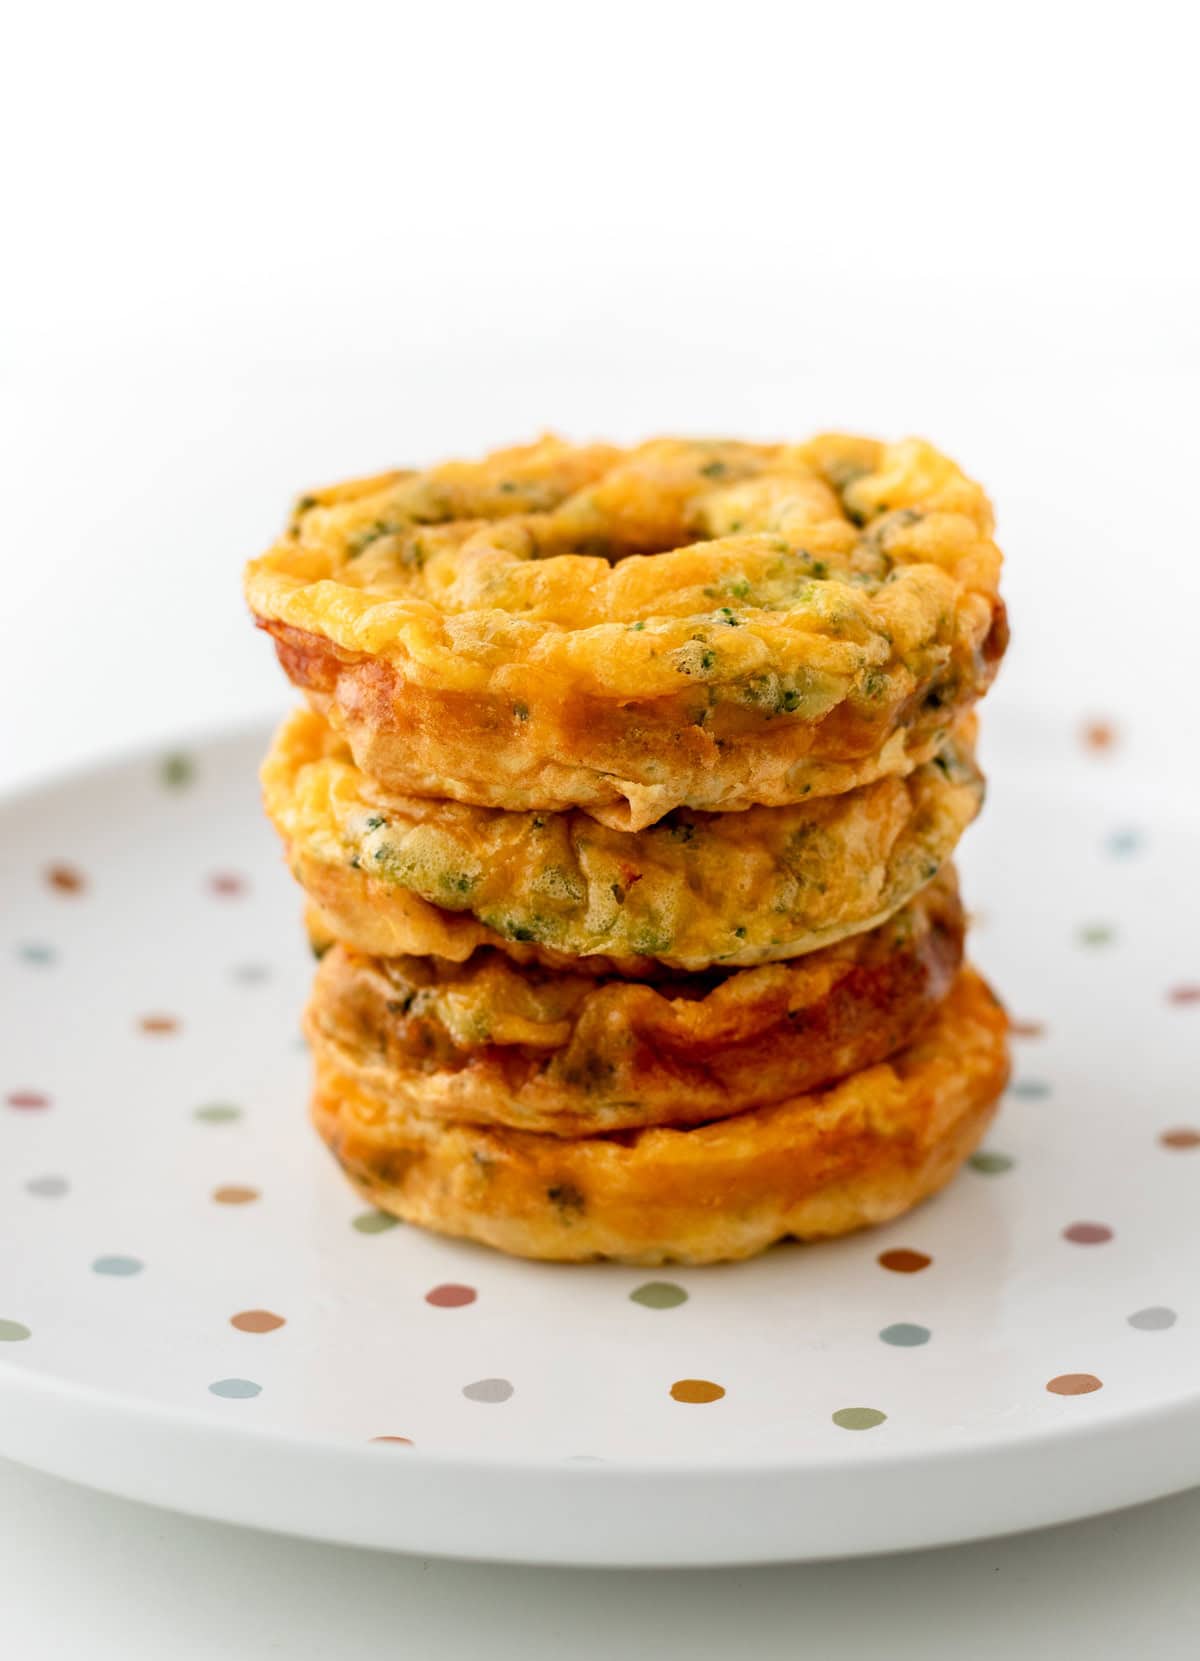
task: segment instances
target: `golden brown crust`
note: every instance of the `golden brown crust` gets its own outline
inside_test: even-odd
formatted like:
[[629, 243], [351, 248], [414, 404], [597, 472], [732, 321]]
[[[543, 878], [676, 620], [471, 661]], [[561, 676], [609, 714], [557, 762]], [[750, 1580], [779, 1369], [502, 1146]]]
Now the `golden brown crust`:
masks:
[[982, 980], [966, 969], [910, 1047], [836, 1085], [689, 1130], [657, 1128], [570, 1141], [523, 1131], [438, 1123], [364, 1091], [319, 1055], [313, 1117], [322, 1135], [365, 1198], [385, 1211], [440, 1232], [464, 1236], [520, 1256], [573, 1261], [604, 1257], [649, 1264], [671, 1261], [699, 1263], [747, 1257], [787, 1235], [805, 1239], [839, 1234], [896, 1216], [946, 1183], [983, 1134], [1007, 1079], [1006, 1016]]
[[980, 807], [983, 784], [969, 749], [970, 732], [949, 741], [936, 760], [901, 779], [885, 778], [848, 795], [734, 814], [700, 814], [684, 809], [642, 832], [615, 832], [582, 812], [533, 814], [391, 795], [363, 774], [321, 717], [300, 710], [282, 728], [262, 772], [267, 810], [286, 844], [291, 868], [335, 936], [370, 956], [433, 955], [460, 962], [484, 944], [552, 963], [597, 956], [627, 975], [640, 975], [647, 962], [695, 972], [715, 964], [737, 968], [794, 957], [880, 924], [932, 878]]
[[619, 829], [640, 829], [679, 805], [714, 811], [784, 804], [904, 772], [933, 755], [950, 725], [990, 684], [1007, 639], [990, 508], [981, 490], [930, 446], [827, 435], [802, 446], [656, 440], [628, 452], [551, 441], [416, 475], [390, 475], [309, 497], [286, 538], [247, 569], [247, 597], [291, 678], [348, 739], [360, 765], [390, 790], [523, 810], [580, 807]]
[[373, 959], [336, 945], [322, 960], [305, 1023], [314, 1052], [355, 1086], [417, 1116], [573, 1136], [652, 1126], [686, 1126], [715, 1120], [811, 1090], [881, 1061], [905, 1044], [948, 990], [961, 966], [964, 921], [953, 872], [948, 870], [881, 927], [791, 962], [651, 984], [520, 968], [503, 954], [483, 949], [461, 966], [430, 958]]

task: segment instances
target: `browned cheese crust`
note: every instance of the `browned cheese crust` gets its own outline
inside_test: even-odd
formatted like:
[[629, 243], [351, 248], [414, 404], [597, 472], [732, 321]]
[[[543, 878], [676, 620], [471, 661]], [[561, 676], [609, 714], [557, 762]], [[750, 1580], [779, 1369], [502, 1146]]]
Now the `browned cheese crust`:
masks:
[[387, 790], [518, 810], [583, 809], [614, 828], [640, 829], [680, 806], [712, 811], [791, 803], [903, 774], [935, 755], [953, 722], [988, 688], [1008, 639], [990, 507], [982, 490], [928, 444], [912, 439], [894, 445], [831, 433], [799, 445], [657, 439], [630, 450], [549, 440], [466, 462], [352, 482], [302, 499], [286, 537], [247, 569], [247, 599], [293, 681], [348, 740], [358, 764]]
[[892, 1218], [943, 1186], [980, 1140], [1008, 1078], [1007, 1017], [980, 976], [964, 968], [950, 993], [907, 1048], [835, 1085], [691, 1129], [654, 1128], [572, 1140], [493, 1126], [449, 1124], [413, 1113], [403, 1101], [369, 1092], [319, 1053], [313, 1111], [317, 1127], [360, 1192], [376, 1207], [435, 1231], [471, 1238], [515, 1255], [555, 1260], [612, 1258], [633, 1263], [701, 1263], [748, 1257], [787, 1235], [805, 1239], [836, 1235]]
[[964, 919], [951, 869], [881, 927], [790, 962], [649, 984], [519, 967], [502, 953], [483, 948], [461, 966], [434, 958], [372, 958], [336, 945], [321, 962], [305, 1024], [315, 1054], [356, 1087], [414, 1115], [572, 1136], [652, 1126], [692, 1126], [812, 1090], [884, 1059], [908, 1041], [951, 985], [961, 965]]

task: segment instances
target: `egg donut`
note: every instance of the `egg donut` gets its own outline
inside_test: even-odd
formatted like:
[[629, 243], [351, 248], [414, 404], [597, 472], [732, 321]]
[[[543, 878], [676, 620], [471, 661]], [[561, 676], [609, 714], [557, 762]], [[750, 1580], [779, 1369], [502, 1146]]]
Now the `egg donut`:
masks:
[[517, 812], [392, 794], [357, 768], [347, 746], [320, 716], [303, 709], [284, 722], [261, 773], [267, 811], [284, 841], [291, 868], [333, 936], [372, 956], [434, 955], [462, 963], [478, 946], [500, 946], [516, 959], [564, 966], [574, 959], [601, 958], [601, 969], [640, 977], [656, 966], [685, 971], [748, 966], [795, 957], [882, 923], [933, 878], [980, 807], [984, 784], [971, 752], [971, 723], [947, 739], [936, 757], [903, 777], [885, 777], [843, 796], [815, 798], [793, 806], [708, 815], [683, 808], [640, 832], [615, 831], [582, 812]]
[[906, 1048], [836, 1084], [692, 1128], [650, 1128], [570, 1139], [489, 1125], [443, 1123], [343, 1073], [333, 1057], [318, 1049], [313, 1114], [317, 1128], [359, 1191], [373, 1206], [435, 1231], [469, 1238], [518, 1256], [574, 1261], [606, 1257], [639, 1264], [710, 1262], [748, 1257], [787, 1235], [805, 1239], [836, 1235], [894, 1217], [946, 1184], [983, 1135], [1008, 1078], [1005, 1014], [981, 978], [964, 968], [949, 994]]
[[371, 958], [337, 945], [322, 959], [305, 1022], [310, 1043], [342, 1076], [416, 1115], [571, 1136], [660, 1125], [695, 1125], [813, 1089], [884, 1059], [905, 1043], [948, 990], [962, 964], [964, 919], [952, 867], [879, 928], [785, 963], [649, 984], [520, 967], [502, 953], [484, 948], [460, 966], [434, 958]]
[[928, 444], [827, 435], [796, 445], [659, 438], [628, 450], [549, 439], [475, 460], [376, 476], [302, 497], [284, 538], [247, 568], [245, 594], [289, 676], [348, 743], [358, 765], [388, 791], [519, 811], [585, 810], [614, 829], [639, 830], [680, 807], [711, 812], [792, 804], [906, 774], [939, 752], [952, 725], [988, 688], [1008, 640], [991, 509], [983, 490]]

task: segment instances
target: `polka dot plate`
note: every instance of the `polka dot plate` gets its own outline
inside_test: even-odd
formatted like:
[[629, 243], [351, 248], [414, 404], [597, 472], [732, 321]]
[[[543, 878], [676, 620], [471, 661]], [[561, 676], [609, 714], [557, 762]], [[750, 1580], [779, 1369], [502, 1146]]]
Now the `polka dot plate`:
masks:
[[695, 1564], [829, 1556], [917, 1546], [1043, 1524], [1150, 1497], [1200, 1480], [1200, 898], [1194, 878], [1195, 823], [1176, 794], [1155, 797], [1105, 721], [1062, 731], [997, 703], [986, 733], [992, 799], [961, 860], [979, 960], [1014, 1011], [1016, 1064], [1008, 1099], [989, 1139], [945, 1195], [882, 1230], [822, 1246], [785, 1245], [746, 1265], [658, 1271], [532, 1265], [429, 1236], [362, 1208], [306, 1124], [307, 1062], [297, 1022], [311, 972], [294, 889], [259, 809], [255, 775], [261, 732], [106, 767], [11, 801], [0, 813], [0, 1454], [139, 1499], [237, 1522], [401, 1550], [535, 1562]]

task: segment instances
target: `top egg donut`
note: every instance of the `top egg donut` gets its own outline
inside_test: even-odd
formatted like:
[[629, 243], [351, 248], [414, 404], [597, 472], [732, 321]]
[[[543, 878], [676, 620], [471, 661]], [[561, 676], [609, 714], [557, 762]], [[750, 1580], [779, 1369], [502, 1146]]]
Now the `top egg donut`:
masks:
[[922, 440], [892, 444], [831, 433], [797, 445], [659, 438], [630, 449], [544, 440], [483, 458], [355, 481], [301, 498], [285, 537], [247, 568], [246, 597], [292, 679], [348, 742], [358, 766], [386, 789], [514, 810], [581, 808], [612, 828], [637, 831], [678, 807], [714, 811], [785, 805], [906, 773], [935, 754], [953, 723], [989, 686], [1008, 641], [991, 507], [981, 488]]

